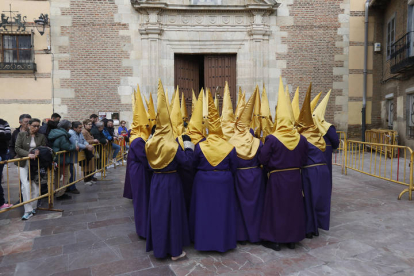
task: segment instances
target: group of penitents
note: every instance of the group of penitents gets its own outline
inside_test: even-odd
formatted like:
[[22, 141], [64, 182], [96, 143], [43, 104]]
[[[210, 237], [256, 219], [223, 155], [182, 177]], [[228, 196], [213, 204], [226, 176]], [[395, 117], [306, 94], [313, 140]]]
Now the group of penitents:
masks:
[[217, 104], [208, 89], [205, 94], [202, 88], [197, 100], [193, 91], [192, 116], [188, 118], [184, 97], [180, 98], [178, 87], [170, 103], [160, 80], [158, 85], [156, 114], [151, 94], [145, 108], [139, 88], [133, 96], [134, 115], [131, 130], [131, 142], [127, 162], [124, 196], [133, 200], [136, 234], [146, 241], [146, 252], [152, 251], [156, 258], [171, 257], [174, 261], [187, 255], [183, 249], [193, 241], [195, 250], [225, 252], [247, 242], [264, 246], [279, 251], [284, 245], [293, 250], [296, 242], [319, 235], [318, 229], [329, 230], [332, 183], [332, 151], [338, 147], [339, 141], [335, 127], [323, 119], [330, 95], [329, 91], [315, 110], [320, 94], [311, 101], [311, 84], [308, 89], [302, 106], [299, 111], [299, 89], [291, 102], [289, 93], [280, 79], [275, 120], [271, 116], [265, 88], [260, 99], [258, 86], [247, 102], [244, 94], [240, 92], [235, 113], [233, 110], [227, 81], [224, 89], [222, 115], [218, 111]]

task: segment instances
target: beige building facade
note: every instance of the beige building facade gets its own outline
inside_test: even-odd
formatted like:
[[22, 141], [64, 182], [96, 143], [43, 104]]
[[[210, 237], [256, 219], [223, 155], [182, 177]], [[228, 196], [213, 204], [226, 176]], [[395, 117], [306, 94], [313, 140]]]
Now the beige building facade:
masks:
[[[155, 95], [157, 80], [161, 78], [171, 97], [173, 89], [178, 84], [185, 95], [188, 107], [192, 104], [188, 94], [192, 87], [197, 95], [200, 87], [218, 88], [218, 92], [222, 93], [224, 80], [228, 80], [235, 92], [240, 86], [249, 96], [257, 85], [265, 85], [273, 113], [280, 76], [292, 93], [299, 86], [302, 100], [311, 81], [313, 86], [313, 94], [333, 90], [327, 113], [327, 120], [352, 136], [360, 136], [363, 82], [364, 32], [365, 0], [278, 0], [169, 0], [159, 1], [119, 0], [54, 0], [44, 1], [6, 0], [0, 3], [1, 10], [8, 10], [11, 2], [12, 9], [27, 17], [26, 32], [30, 34], [33, 28], [35, 72], [6, 72], [0, 69], [0, 115], [16, 127], [18, 114], [25, 113], [42, 118], [48, 117], [54, 111], [71, 120], [80, 120], [88, 117], [90, 113], [107, 112], [120, 113], [120, 118], [130, 122], [132, 118], [131, 95], [137, 84], [147, 98], [151, 92]], [[384, 23], [373, 10], [369, 18], [367, 108], [367, 127], [384, 127], [383, 96], [376, 76], [378, 52], [374, 52], [374, 43], [378, 42], [379, 25]], [[32, 21], [42, 13], [50, 16], [50, 26], [41, 37]], [[1, 35], [7, 33], [0, 28]]]

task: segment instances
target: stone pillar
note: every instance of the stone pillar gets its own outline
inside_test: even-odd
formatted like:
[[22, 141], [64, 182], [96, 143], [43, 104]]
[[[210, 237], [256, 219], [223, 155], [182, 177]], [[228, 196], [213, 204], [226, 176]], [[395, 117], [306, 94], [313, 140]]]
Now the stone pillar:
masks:
[[267, 11], [259, 10], [251, 10], [253, 17], [251, 28], [249, 32], [250, 38], [250, 42], [252, 55], [253, 73], [254, 87], [257, 83], [261, 88], [263, 81], [267, 82], [268, 78], [268, 64], [264, 64], [268, 59], [268, 42], [271, 32], [266, 22], [268, 18], [269, 13]]
[[153, 8], [144, 10], [148, 13], [144, 17], [145, 22], [141, 24], [139, 31], [142, 37], [142, 46], [143, 51], [142, 56], [144, 61], [142, 65], [142, 75], [143, 85], [146, 91], [151, 91], [153, 87], [156, 87], [158, 78], [161, 78], [159, 68], [160, 64], [160, 56], [161, 38], [163, 31], [161, 24], [161, 18], [162, 8]]

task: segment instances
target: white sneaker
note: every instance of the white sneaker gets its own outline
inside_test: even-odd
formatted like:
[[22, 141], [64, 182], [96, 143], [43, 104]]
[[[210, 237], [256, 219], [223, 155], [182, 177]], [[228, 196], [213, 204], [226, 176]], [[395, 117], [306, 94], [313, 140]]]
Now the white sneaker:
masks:
[[83, 184], [89, 186], [93, 185], [93, 182], [89, 181], [87, 182], [86, 182]]
[[27, 213], [25, 213], [22, 218], [22, 220], [27, 220], [33, 216], [33, 213], [31, 212]]
[[101, 172], [97, 172], [99, 173], [95, 173], [95, 177], [101, 177]]

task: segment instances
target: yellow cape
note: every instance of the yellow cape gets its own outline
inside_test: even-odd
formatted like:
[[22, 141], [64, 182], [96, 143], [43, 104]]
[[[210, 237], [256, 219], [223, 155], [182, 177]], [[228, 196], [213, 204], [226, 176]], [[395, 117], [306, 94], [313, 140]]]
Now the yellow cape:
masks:
[[238, 157], [245, 160], [250, 160], [255, 157], [258, 149], [260, 145], [260, 140], [254, 137], [250, 132], [250, 126], [252, 118], [252, 114], [256, 98], [257, 100], [256, 94], [260, 92], [256, 89], [255, 91], [243, 108], [240, 118], [236, 121], [235, 126], [235, 133], [228, 142], [235, 146]]
[[154, 134], [152, 138], [147, 141], [145, 148], [147, 158], [151, 168], [159, 170], [164, 168], [170, 164], [173, 160], [176, 154], [178, 147], [178, 143], [175, 141], [170, 119], [170, 116], [168, 112], [168, 106], [161, 80], [160, 79], [158, 84], [157, 103], [157, 116], [156, 129]]
[[214, 105], [214, 102], [211, 95], [210, 91], [207, 90], [208, 108], [208, 127], [209, 133], [207, 139], [199, 144], [201, 150], [209, 163], [214, 167], [220, 164], [228, 154], [232, 151], [234, 147], [223, 138], [223, 133], [221, 128], [220, 119], [217, 110]]

